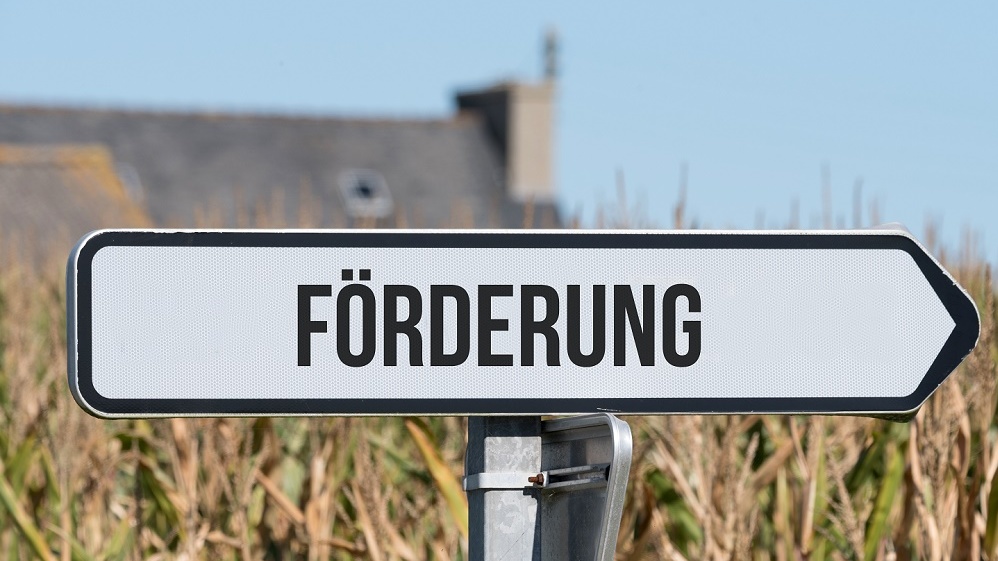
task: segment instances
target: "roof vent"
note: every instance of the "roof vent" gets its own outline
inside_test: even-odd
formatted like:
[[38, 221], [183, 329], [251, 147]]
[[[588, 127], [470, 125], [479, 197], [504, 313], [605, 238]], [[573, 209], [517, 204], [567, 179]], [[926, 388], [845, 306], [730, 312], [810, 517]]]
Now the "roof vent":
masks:
[[392, 198], [384, 178], [381, 174], [374, 170], [358, 169], [350, 169], [341, 173], [339, 177], [339, 185], [344, 200], [346, 212], [352, 217], [381, 218], [389, 216], [393, 208]]

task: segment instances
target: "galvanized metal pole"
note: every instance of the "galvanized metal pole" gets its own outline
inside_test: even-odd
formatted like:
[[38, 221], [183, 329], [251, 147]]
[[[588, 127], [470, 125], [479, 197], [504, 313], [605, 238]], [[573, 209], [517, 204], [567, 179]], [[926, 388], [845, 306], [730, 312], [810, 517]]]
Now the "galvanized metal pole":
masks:
[[539, 561], [541, 553], [541, 540], [538, 491], [527, 488], [530, 484], [524, 474], [537, 473], [541, 470], [541, 417], [470, 417], [468, 425], [468, 442], [465, 461], [465, 474], [479, 483], [468, 489], [469, 517], [469, 552], [471, 561], [488, 561], [507, 559]]

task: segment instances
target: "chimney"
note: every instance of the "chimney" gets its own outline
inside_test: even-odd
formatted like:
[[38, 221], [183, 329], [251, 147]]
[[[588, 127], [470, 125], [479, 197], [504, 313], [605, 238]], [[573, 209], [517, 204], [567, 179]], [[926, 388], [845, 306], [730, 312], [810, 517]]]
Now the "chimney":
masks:
[[484, 120], [505, 161], [506, 190], [510, 198], [517, 201], [553, 202], [555, 198], [554, 165], [554, 119], [557, 64], [556, 60], [557, 40], [552, 30], [545, 36], [544, 55], [544, 79], [539, 83], [504, 82], [485, 89], [458, 93], [457, 102], [460, 111], [477, 113]]

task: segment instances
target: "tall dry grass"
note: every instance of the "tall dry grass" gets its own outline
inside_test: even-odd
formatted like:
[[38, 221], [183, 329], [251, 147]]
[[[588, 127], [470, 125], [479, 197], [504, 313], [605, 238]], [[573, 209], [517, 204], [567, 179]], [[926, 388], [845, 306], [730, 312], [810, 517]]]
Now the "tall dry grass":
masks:
[[[402, 419], [195, 419], [103, 421], [88, 417], [73, 401], [66, 384], [64, 281], [58, 266], [39, 271], [6, 264], [0, 274], [0, 472], [0, 558], [84, 560], [165, 559], [466, 559], [467, 506], [459, 485], [467, 424], [460, 418]], [[982, 320], [982, 340], [972, 355], [930, 400], [911, 424], [854, 418], [763, 416], [713, 417], [630, 417], [635, 447], [628, 498], [618, 542], [618, 559], [998, 559], [998, 428], [995, 416], [995, 303], [990, 269], [967, 249], [946, 264], [978, 302]], [[605, 224], [628, 227], [635, 218], [624, 208], [605, 212]], [[674, 227], [687, 227], [683, 201], [674, 211]], [[262, 206], [252, 223], [276, 220]]]

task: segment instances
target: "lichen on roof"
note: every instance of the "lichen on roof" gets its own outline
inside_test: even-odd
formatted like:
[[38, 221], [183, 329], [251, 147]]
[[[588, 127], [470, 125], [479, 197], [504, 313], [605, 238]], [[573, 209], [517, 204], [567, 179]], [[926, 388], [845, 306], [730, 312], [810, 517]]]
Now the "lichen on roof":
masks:
[[106, 147], [92, 144], [76, 145], [44, 145], [0, 144], [0, 263], [10, 259], [39, 263], [55, 258], [65, 259], [76, 240], [88, 232], [96, 229], [118, 227], [143, 227], [151, 225], [151, 221], [139, 204], [131, 200], [117, 174], [114, 160]]

